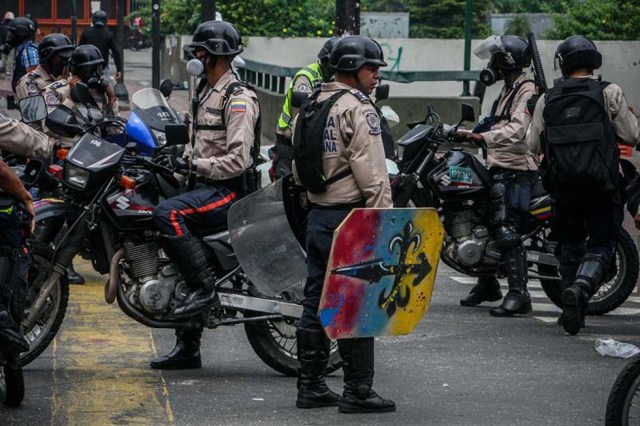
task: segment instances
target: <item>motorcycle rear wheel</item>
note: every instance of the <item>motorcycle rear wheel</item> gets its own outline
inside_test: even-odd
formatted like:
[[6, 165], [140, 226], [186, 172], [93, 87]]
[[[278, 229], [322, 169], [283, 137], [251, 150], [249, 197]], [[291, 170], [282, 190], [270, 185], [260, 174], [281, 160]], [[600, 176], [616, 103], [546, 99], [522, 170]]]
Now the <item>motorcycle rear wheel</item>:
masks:
[[[604, 283], [590, 301], [587, 308], [587, 315], [602, 315], [614, 310], [624, 303], [635, 288], [640, 266], [637, 249], [633, 239], [627, 231], [622, 229], [619, 235], [615, 250], [615, 259], [617, 270], [616, 275]], [[542, 288], [551, 301], [557, 306], [562, 308], [561, 294], [563, 290], [560, 281], [541, 279]], [[538, 272], [542, 275], [558, 277], [559, 273], [557, 268], [549, 265], [539, 265]]]
[[[20, 361], [17, 359], [12, 362], [4, 363], [4, 365], [0, 366], [0, 400], [7, 405], [15, 407], [20, 405], [24, 398], [25, 390], [23, 373]], [[17, 353], [16, 355], [4, 355], [8, 357], [13, 356], [18, 357]], [[10, 364], [16, 364], [11, 366]]]
[[625, 426], [640, 423], [640, 356], [636, 355], [631, 360], [619, 374], [616, 379], [610, 392], [606, 407], [605, 426]]
[[[39, 319], [31, 329], [23, 330], [26, 339], [29, 343], [30, 350], [21, 354], [22, 365], [26, 365], [33, 361], [47, 348], [58, 332], [65, 316], [69, 297], [69, 286], [66, 276], [60, 279], [47, 300], [42, 314]], [[44, 271], [51, 271], [50, 260], [53, 254], [53, 249], [46, 244], [34, 242], [31, 249], [34, 262], [29, 271], [29, 289], [27, 299], [27, 311], [35, 301], [39, 293], [40, 287], [48, 277]]]
[[[250, 344], [260, 359], [273, 369], [285, 375], [292, 377], [297, 377], [300, 366], [297, 357], [297, 345], [295, 332], [297, 328], [297, 323], [293, 320], [285, 319], [287, 320], [271, 320], [245, 323], [245, 331]], [[332, 341], [329, 360], [325, 374], [329, 374], [341, 368], [342, 362], [337, 349], [337, 342]], [[260, 315], [259, 313], [247, 312], [244, 317], [256, 316]]]

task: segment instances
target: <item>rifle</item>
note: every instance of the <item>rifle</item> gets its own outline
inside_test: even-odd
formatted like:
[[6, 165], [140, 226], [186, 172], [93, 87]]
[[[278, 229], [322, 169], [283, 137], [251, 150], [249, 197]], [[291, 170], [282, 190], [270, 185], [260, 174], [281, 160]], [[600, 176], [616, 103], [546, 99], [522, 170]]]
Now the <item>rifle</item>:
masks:
[[539, 51], [537, 45], [534, 33], [530, 31], [527, 35], [528, 44], [532, 52], [532, 58], [534, 78], [537, 91], [536, 95], [532, 96], [527, 106], [532, 116], [538, 99], [541, 94], [545, 93], [548, 89], [544, 72], [542, 65]]

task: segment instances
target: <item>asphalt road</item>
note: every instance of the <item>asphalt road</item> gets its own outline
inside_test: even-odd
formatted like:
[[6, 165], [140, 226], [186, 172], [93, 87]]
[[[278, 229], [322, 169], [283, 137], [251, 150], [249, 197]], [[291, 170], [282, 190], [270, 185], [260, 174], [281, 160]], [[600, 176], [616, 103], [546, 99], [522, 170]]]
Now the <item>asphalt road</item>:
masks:
[[[76, 424], [230, 425], [371, 424], [441, 425], [593, 425], [603, 423], [607, 396], [615, 377], [625, 364], [624, 360], [600, 356], [594, 349], [594, 339], [604, 336], [639, 344], [640, 297], [635, 293], [622, 309], [609, 315], [587, 318], [587, 328], [577, 337], [567, 336], [555, 322], [559, 311], [544, 297], [537, 281], [531, 283], [535, 311], [532, 317], [506, 319], [489, 317], [488, 306], [462, 309], [457, 301], [468, 292], [473, 280], [453, 272], [441, 265], [430, 310], [411, 335], [377, 339], [375, 388], [383, 395], [396, 401], [397, 413], [378, 415], [340, 415], [335, 408], [300, 410], [294, 407], [296, 379], [282, 376], [263, 364], [248, 344], [242, 325], [206, 331], [203, 340], [203, 369], [159, 372], [147, 367], [148, 359], [173, 348], [173, 335], [171, 330], [151, 330], [134, 322], [102, 299], [103, 277], [92, 275], [91, 282], [83, 286], [73, 286], [68, 314], [54, 343], [40, 358], [25, 368], [28, 395], [19, 409], [0, 408], [2, 424]], [[342, 388], [342, 374], [338, 372], [327, 379], [334, 390]], [[89, 274], [89, 264], [83, 263], [79, 268]]]

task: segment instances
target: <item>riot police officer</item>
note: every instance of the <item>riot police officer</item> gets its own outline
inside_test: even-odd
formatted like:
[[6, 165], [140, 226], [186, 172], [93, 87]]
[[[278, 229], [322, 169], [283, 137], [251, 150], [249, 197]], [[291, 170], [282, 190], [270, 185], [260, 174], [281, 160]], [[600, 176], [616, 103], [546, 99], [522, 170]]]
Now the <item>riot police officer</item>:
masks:
[[18, 81], [15, 92], [18, 100], [31, 96], [39, 95], [43, 93], [46, 86], [66, 76], [68, 62], [74, 48], [68, 37], [62, 34], [54, 33], [44, 37], [38, 46], [38, 51], [40, 63], [36, 69], [28, 73]]
[[85, 29], [82, 34], [79, 41], [78, 45], [94, 45], [99, 49], [104, 60], [103, 72], [107, 77], [109, 74], [109, 52], [113, 55], [114, 62], [116, 66], [115, 80], [119, 81], [122, 74], [122, 59], [119, 50], [116, 45], [115, 36], [111, 33], [107, 27], [107, 14], [102, 10], [97, 10], [92, 15], [92, 27]]
[[329, 63], [331, 51], [337, 40], [335, 36], [325, 41], [317, 56], [317, 61], [302, 68], [296, 73], [292, 79], [285, 97], [282, 111], [278, 121], [276, 132], [275, 156], [273, 162], [271, 174], [277, 179], [282, 177], [291, 172], [292, 148], [292, 142], [291, 125], [299, 109], [292, 105], [293, 95], [294, 92], [310, 93], [323, 82], [328, 82], [333, 77], [334, 72]]
[[[531, 64], [531, 53], [527, 41], [521, 37], [510, 35], [488, 37], [473, 52], [481, 59], [490, 59], [488, 66], [481, 73], [480, 79], [487, 86], [504, 79], [504, 85], [487, 118], [483, 119], [472, 132], [464, 131], [458, 132], [461, 137], [479, 144], [487, 144], [487, 165], [494, 181], [491, 191], [491, 226], [495, 235], [496, 247], [501, 252], [507, 274], [509, 290], [501, 305], [490, 310], [491, 316], [510, 317], [516, 314], [528, 314], [532, 310], [530, 296], [527, 290], [527, 266], [526, 253], [520, 236], [523, 222], [527, 217], [532, 187], [537, 178], [538, 159], [527, 147], [525, 136], [531, 117], [527, 109], [527, 102], [535, 92], [535, 83], [527, 78], [523, 70]], [[497, 279], [493, 276], [481, 277], [468, 296], [460, 300], [461, 306], [474, 306], [486, 301], [499, 300], [502, 296]]]
[[14, 67], [11, 85], [13, 91], [15, 92], [17, 83], [26, 73], [32, 71], [38, 66], [39, 62], [37, 47], [34, 41], [36, 30], [36, 25], [34, 21], [26, 17], [17, 17], [10, 22], [7, 27], [8, 33], [6, 41], [0, 48], [0, 52], [7, 54], [12, 49], [14, 49]]
[[45, 88], [44, 96], [48, 109], [53, 109], [62, 104], [74, 109], [75, 105], [71, 97], [71, 90], [79, 82], [86, 84], [89, 88], [95, 104], [105, 117], [117, 117], [119, 113], [118, 103], [111, 80], [103, 76], [104, 61], [98, 47], [91, 45], [83, 45], [75, 48], [72, 53], [69, 62], [69, 69], [71, 76], [67, 79], [59, 80], [52, 83]]
[[[555, 232], [558, 236], [560, 269], [564, 290], [562, 294], [563, 311], [558, 321], [567, 333], [575, 336], [583, 326], [588, 302], [601, 285], [613, 259], [613, 252], [623, 219], [623, 198], [620, 184], [618, 143], [634, 146], [640, 141], [640, 129], [621, 88], [616, 84], [594, 80], [593, 71], [602, 65], [602, 56], [592, 41], [583, 36], [571, 36], [559, 44], [555, 56], [564, 77], [538, 100], [527, 139], [532, 151], [544, 154], [543, 169], [543, 182], [554, 199]], [[565, 186], [568, 171], [555, 162], [560, 154], [555, 147], [560, 145], [568, 147], [576, 152], [569, 164], [574, 173], [586, 162], [597, 161], [595, 170], [586, 164], [586, 170], [596, 171], [595, 175], [588, 173], [575, 176], [580, 184]], [[590, 157], [581, 147], [593, 148], [599, 153], [597, 158]], [[610, 166], [597, 162], [609, 158]]]
[[[329, 356], [329, 342], [317, 314], [334, 231], [354, 207], [393, 207], [381, 133], [380, 118], [369, 96], [375, 89], [380, 77], [378, 68], [385, 65], [382, 49], [376, 41], [364, 36], [347, 36], [336, 41], [330, 56], [330, 65], [335, 71], [335, 81], [322, 84], [317, 99], [317, 103], [336, 101], [328, 112], [325, 128], [311, 136], [296, 129], [301, 113], [294, 125], [294, 147], [311, 139], [323, 141], [322, 161], [325, 192], [307, 192], [310, 208], [307, 225], [306, 244], [308, 271], [302, 315], [297, 333], [298, 358], [301, 364], [298, 383], [297, 408], [309, 408], [338, 405], [340, 412], [384, 412], [395, 411], [395, 403], [379, 396], [372, 389], [374, 370], [374, 338], [339, 339], [338, 346], [343, 363], [345, 385], [342, 399], [327, 387], [324, 376]], [[299, 182], [302, 178], [299, 171], [306, 166], [294, 155], [294, 175]], [[302, 182], [308, 189], [317, 182]]]
[[[186, 65], [190, 74], [201, 78], [192, 105], [193, 124], [192, 143], [186, 146], [184, 157], [167, 157], [168, 164], [179, 173], [190, 174], [189, 191], [160, 203], [154, 211], [154, 220], [158, 229], [163, 235], [161, 244], [178, 269], [191, 291], [182, 304], [173, 310], [172, 314], [186, 316], [199, 313], [218, 303], [214, 285], [221, 272], [213, 269], [199, 237], [227, 228], [227, 213], [232, 203], [247, 191], [248, 170], [253, 165], [252, 152], [258, 137], [259, 107], [257, 95], [253, 90], [239, 82], [231, 67], [232, 59], [243, 51], [241, 35], [232, 24], [222, 21], [208, 21], [198, 26], [187, 49], [192, 58]], [[176, 330], [177, 343], [170, 353], [151, 362], [152, 368], [167, 369], [199, 368], [201, 364], [200, 348], [201, 328]]]

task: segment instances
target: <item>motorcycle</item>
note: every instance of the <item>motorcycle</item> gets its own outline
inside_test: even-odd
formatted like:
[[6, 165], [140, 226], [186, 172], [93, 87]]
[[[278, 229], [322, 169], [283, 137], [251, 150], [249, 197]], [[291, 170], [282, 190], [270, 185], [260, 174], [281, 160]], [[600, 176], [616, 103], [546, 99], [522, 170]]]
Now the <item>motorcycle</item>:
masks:
[[[395, 206], [435, 207], [440, 211], [447, 234], [441, 254], [441, 260], [451, 268], [466, 275], [474, 276], [489, 275], [504, 276], [498, 251], [489, 225], [489, 192], [493, 183], [490, 173], [475, 156], [454, 143], [454, 135], [463, 121], [475, 122], [473, 106], [462, 104], [462, 119], [455, 125], [442, 124], [438, 115], [430, 107], [425, 120], [410, 125], [410, 130], [397, 141], [398, 154], [397, 163], [400, 172], [392, 181]], [[551, 230], [552, 209], [550, 197], [539, 179], [534, 187], [530, 204], [528, 221], [521, 237], [525, 244], [529, 269], [528, 278], [540, 280], [543, 290], [553, 303], [562, 308], [561, 294], [563, 290], [558, 270], [559, 264], [554, 254], [557, 243]], [[602, 315], [615, 309], [625, 302], [635, 287], [639, 269], [638, 252], [631, 236], [624, 228], [620, 233], [615, 250], [615, 263], [611, 267], [604, 283], [588, 304], [587, 315]], [[436, 156], [441, 149], [446, 150], [442, 156]], [[482, 147], [485, 154], [487, 146]]]
[[[216, 328], [225, 325], [244, 324], [248, 340], [256, 353], [267, 365], [284, 374], [296, 376], [298, 366], [295, 348], [296, 323], [302, 312], [300, 287], [274, 296], [267, 296], [256, 289], [237, 262], [226, 229], [202, 238], [212, 262], [219, 264], [222, 270], [216, 285], [221, 304], [196, 317], [185, 318], [168, 315], [171, 309], [184, 300], [189, 290], [170, 260], [159, 247], [159, 234], [153, 226], [152, 212], [160, 202], [177, 194], [179, 185], [172, 172], [149, 157], [135, 153], [89, 132], [80, 138], [68, 153], [65, 163], [62, 200], [43, 200], [36, 205], [36, 219], [48, 224], [42, 234], [59, 231], [55, 221], [67, 221], [68, 227], [54, 247], [43, 238], [32, 242], [34, 265], [30, 272], [30, 282], [37, 296], [31, 303], [23, 323], [31, 348], [22, 360], [27, 363], [34, 359], [47, 347], [57, 332], [65, 315], [69, 294], [68, 284], [64, 278], [66, 268], [77, 253], [91, 260], [94, 269], [101, 274], [110, 274], [105, 289], [105, 300], [109, 303], [116, 301], [126, 315], [147, 326], [157, 328], [198, 327]], [[167, 142], [165, 147], [187, 143], [188, 135], [185, 125], [165, 125]], [[329, 371], [334, 371], [341, 364], [336, 350], [331, 355]], [[61, 116], [72, 113], [63, 109], [58, 115], [59, 125], [73, 120]]]

